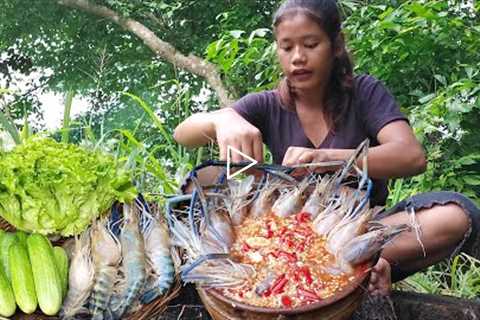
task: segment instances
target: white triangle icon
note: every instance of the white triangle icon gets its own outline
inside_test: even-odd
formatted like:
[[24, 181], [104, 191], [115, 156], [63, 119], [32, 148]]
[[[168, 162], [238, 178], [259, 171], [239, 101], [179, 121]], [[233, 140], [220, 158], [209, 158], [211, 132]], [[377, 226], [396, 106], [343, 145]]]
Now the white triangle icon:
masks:
[[[228, 145], [227, 148], [227, 179], [230, 179], [239, 174], [247, 170], [259, 162], [244, 153], [243, 153], [237, 149]], [[251, 163], [239, 170], [232, 174], [231, 173], [231, 165], [230, 167], [231, 161], [231, 152], [235, 152], [239, 154], [250, 161], [251, 161]]]

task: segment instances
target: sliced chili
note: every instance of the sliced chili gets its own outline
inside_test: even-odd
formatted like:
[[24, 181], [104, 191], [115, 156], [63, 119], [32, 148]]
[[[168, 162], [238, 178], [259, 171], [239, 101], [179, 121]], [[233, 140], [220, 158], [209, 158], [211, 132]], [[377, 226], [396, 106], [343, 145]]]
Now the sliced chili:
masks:
[[296, 255], [295, 253], [291, 253], [283, 251], [279, 251], [278, 255], [281, 257], [285, 257], [289, 262], [296, 262], [298, 260]]
[[282, 304], [286, 307], [291, 307], [292, 305], [292, 300], [287, 296], [282, 296], [281, 299]]
[[252, 249], [245, 241], [242, 245], [242, 249], [241, 247], [242, 252], [247, 252], [251, 250]]
[[318, 300], [320, 299], [316, 293], [314, 291], [302, 288], [298, 288], [297, 291], [297, 295], [300, 296], [304, 297], [305, 299], [312, 300]]
[[271, 293], [273, 294], [277, 294], [282, 293], [285, 287], [288, 282], [288, 280], [285, 275], [286, 274], [283, 274], [277, 278], [273, 284], [271, 288]]
[[295, 219], [297, 223], [304, 223], [310, 220], [311, 216], [309, 213], [305, 212], [301, 212], [295, 215]]

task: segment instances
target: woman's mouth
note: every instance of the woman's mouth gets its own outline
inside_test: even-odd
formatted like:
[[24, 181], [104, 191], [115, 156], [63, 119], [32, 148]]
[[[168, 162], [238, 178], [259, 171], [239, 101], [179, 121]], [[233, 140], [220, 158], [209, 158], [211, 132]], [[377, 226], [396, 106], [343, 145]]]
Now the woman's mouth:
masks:
[[296, 81], [305, 81], [310, 79], [313, 74], [313, 72], [307, 69], [296, 69], [298, 70], [294, 70], [291, 74], [292, 78]]

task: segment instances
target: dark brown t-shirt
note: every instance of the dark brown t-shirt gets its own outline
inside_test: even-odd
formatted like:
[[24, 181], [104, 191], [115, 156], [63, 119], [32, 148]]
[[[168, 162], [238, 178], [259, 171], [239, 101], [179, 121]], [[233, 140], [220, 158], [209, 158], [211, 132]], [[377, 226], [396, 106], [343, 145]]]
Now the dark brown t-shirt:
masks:
[[[399, 120], [408, 121], [406, 117], [401, 113], [393, 97], [380, 81], [368, 75], [355, 76], [355, 90], [353, 103], [345, 121], [329, 132], [324, 140], [318, 148], [355, 149], [364, 139], [369, 138], [371, 147], [378, 145], [377, 134], [388, 123]], [[233, 104], [233, 108], [243, 117], [261, 131], [264, 143], [268, 146], [273, 156], [274, 163], [281, 164], [288, 147], [293, 146], [315, 148], [313, 144], [306, 136], [296, 112], [287, 110], [281, 105], [277, 89], [258, 93], [248, 94]], [[375, 179], [371, 202], [375, 205], [384, 205], [388, 194], [386, 180]]]

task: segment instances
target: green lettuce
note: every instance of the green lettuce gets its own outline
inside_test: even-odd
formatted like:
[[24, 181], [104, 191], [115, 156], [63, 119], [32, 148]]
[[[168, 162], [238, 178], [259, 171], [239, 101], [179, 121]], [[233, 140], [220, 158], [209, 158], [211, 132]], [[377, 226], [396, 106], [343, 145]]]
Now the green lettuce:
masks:
[[132, 201], [137, 193], [133, 185], [128, 172], [122, 169], [111, 155], [87, 150], [72, 144], [59, 143], [52, 139], [46, 138], [33, 138], [6, 153], [0, 153], [0, 216], [20, 230], [45, 234], [59, 234], [63, 236], [68, 236], [81, 233], [95, 219], [101, 214], [107, 211], [115, 201], [126, 202]]

